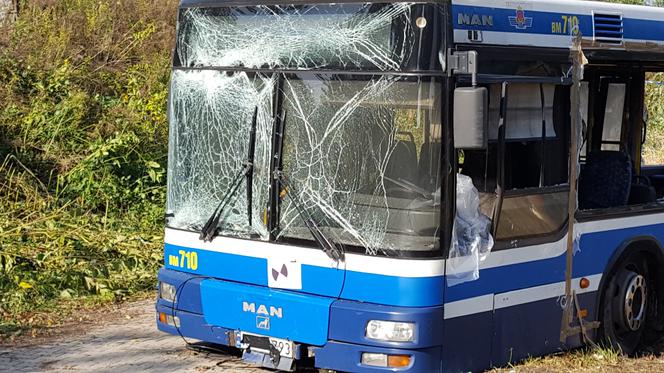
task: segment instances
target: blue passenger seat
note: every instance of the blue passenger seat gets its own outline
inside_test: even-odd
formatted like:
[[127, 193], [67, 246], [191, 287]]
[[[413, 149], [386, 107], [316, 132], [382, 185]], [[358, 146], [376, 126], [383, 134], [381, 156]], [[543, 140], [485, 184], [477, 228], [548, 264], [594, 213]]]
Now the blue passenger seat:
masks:
[[598, 209], [624, 206], [628, 204], [629, 200], [632, 183], [632, 168], [630, 159], [625, 153], [618, 151], [596, 151], [589, 154], [586, 163], [582, 169], [579, 178], [579, 208], [583, 210], [588, 209]]

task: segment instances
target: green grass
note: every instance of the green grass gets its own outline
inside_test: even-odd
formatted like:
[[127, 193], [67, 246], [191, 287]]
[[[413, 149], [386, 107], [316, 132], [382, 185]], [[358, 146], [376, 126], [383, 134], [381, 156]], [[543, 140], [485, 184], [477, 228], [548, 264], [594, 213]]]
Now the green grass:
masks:
[[561, 372], [588, 373], [595, 372], [599, 373], [614, 372], [618, 373], [639, 372], [656, 372], [664, 370], [664, 357], [661, 352], [661, 348], [638, 357], [627, 357], [612, 349], [596, 347], [577, 349], [569, 352], [534, 358], [529, 358], [523, 361], [504, 368], [497, 368], [490, 371], [494, 373], [546, 372]]

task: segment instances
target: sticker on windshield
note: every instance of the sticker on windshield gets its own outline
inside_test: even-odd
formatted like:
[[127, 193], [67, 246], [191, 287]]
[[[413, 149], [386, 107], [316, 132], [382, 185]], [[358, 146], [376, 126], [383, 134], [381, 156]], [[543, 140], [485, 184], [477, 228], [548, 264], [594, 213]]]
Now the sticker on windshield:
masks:
[[302, 289], [301, 270], [301, 264], [294, 260], [285, 260], [282, 258], [268, 258], [267, 274], [268, 278], [268, 286], [272, 288], [291, 289]]

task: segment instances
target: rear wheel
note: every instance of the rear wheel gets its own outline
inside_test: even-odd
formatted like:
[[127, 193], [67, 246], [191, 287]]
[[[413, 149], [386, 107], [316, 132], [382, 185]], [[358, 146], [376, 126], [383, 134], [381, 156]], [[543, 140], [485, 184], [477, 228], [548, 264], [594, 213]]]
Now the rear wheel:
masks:
[[644, 258], [638, 255], [632, 255], [625, 260], [611, 278], [603, 294], [602, 311], [602, 331], [606, 343], [615, 349], [629, 355], [633, 354], [639, 346], [646, 326], [646, 319], [649, 300], [649, 276]]

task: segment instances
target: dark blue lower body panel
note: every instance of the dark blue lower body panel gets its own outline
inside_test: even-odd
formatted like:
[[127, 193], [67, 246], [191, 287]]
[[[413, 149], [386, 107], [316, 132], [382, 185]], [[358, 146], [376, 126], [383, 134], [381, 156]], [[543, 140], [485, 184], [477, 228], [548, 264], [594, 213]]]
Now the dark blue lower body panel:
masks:
[[157, 328], [161, 331], [175, 335], [180, 335], [185, 338], [189, 338], [202, 341], [223, 345], [229, 345], [228, 329], [214, 326], [206, 324], [203, 315], [182, 311], [173, 312], [173, 308], [158, 304], [156, 308], [157, 313], [165, 313], [168, 315], [174, 315], [179, 318], [180, 328], [160, 323], [157, 315]]
[[[378, 372], [393, 371], [413, 373], [416, 372], [441, 372], [441, 347], [435, 347], [427, 349], [415, 350], [398, 349], [369, 346], [365, 346], [333, 341], [329, 341], [324, 347], [316, 350], [315, 367], [348, 372]], [[397, 369], [370, 367], [361, 364], [361, 355], [363, 352], [388, 354], [395, 355], [411, 355], [411, 366]]]
[[[318, 345], [292, 339], [303, 346], [302, 356], [306, 356], [308, 346], [315, 353], [314, 362], [316, 367], [341, 371], [362, 372], [459, 372], [478, 371], [519, 361], [530, 356], [538, 356], [579, 346], [581, 342], [578, 337], [570, 338], [564, 343], [560, 343], [560, 327], [562, 312], [556, 297], [539, 301], [444, 320], [443, 307], [394, 307], [344, 300], [329, 300], [329, 325], [319, 326], [327, 331], [327, 338]], [[197, 279], [188, 280], [189, 275], [169, 270], [162, 270], [159, 274], [159, 280], [169, 282], [179, 288], [183, 284], [175, 313], [170, 302], [158, 299], [156, 311], [178, 316], [181, 326], [177, 328], [157, 322], [159, 330], [184, 337], [227, 346], [236, 346], [232, 325], [213, 325], [215, 318], [204, 317], [201, 296], [201, 281]], [[417, 325], [414, 342], [383, 342], [369, 339], [364, 335], [368, 320], [384, 320], [412, 322]], [[362, 352], [412, 356], [412, 361], [409, 367], [394, 369], [366, 366], [361, 363]], [[595, 303], [597, 292], [579, 295], [580, 307], [588, 311], [588, 315], [596, 315]], [[222, 307], [214, 312], [225, 312]], [[248, 290], [255, 285], [246, 285]], [[245, 285], [234, 283], [236, 287]]]
[[[580, 335], [568, 338], [564, 344], [560, 340], [561, 323], [563, 313], [558, 299], [552, 298], [497, 310], [494, 314], [494, 348], [491, 364], [499, 366], [517, 362], [532, 356], [540, 356], [571, 349], [583, 345]], [[588, 315], [595, 315], [595, 302], [596, 292], [578, 295], [580, 309], [588, 309]], [[594, 331], [589, 329], [589, 337], [594, 337]]]
[[[383, 372], [388, 371], [411, 372], [441, 372], [441, 352], [443, 315], [442, 306], [416, 308], [387, 306], [328, 298], [322, 298], [327, 300], [328, 314], [325, 318], [324, 325], [315, 325], [327, 332], [323, 343], [308, 343], [295, 337], [289, 338], [305, 347], [311, 347], [314, 354], [314, 363], [316, 367], [341, 371], [360, 372]], [[222, 325], [215, 325], [216, 321], [225, 319], [210, 314], [205, 315], [205, 296], [216, 301], [220, 307], [208, 307], [211, 313], [232, 313], [245, 306], [236, 300], [230, 303], [225, 292], [214, 292], [208, 295], [202, 290], [206, 281], [212, 282], [211, 289], [218, 287], [223, 290], [232, 289], [234, 295], [241, 293], [237, 288], [246, 287], [244, 293], [248, 299], [257, 291], [262, 293], [266, 303], [283, 306], [283, 319], [287, 318], [287, 313], [295, 309], [298, 304], [291, 306], [270, 298], [288, 299], [284, 295], [291, 297], [307, 297], [314, 299], [322, 297], [295, 293], [287, 294], [283, 291], [273, 291], [267, 288], [258, 288], [254, 285], [242, 284], [210, 279], [202, 280], [194, 276], [171, 270], [163, 269], [159, 272], [159, 281], [165, 281], [179, 288], [175, 312], [171, 302], [159, 299], [156, 306], [157, 313], [164, 313], [169, 316], [178, 316], [179, 327], [161, 323], [157, 317], [158, 330], [172, 334], [180, 335], [187, 339], [198, 340], [233, 347], [237, 345], [234, 331], [240, 330], [261, 334], [272, 335], [271, 331], [260, 333], [256, 330], [250, 330], [234, 324]], [[372, 319], [411, 322], [415, 323], [418, 328], [413, 342], [384, 342], [368, 339], [365, 335], [367, 322]], [[411, 364], [407, 367], [396, 369], [369, 366], [361, 364], [361, 357], [364, 352], [411, 356]], [[308, 315], [302, 313], [294, 315], [303, 320], [307, 319]], [[257, 311], [260, 301], [256, 301], [255, 306]], [[254, 317], [253, 312], [244, 312]], [[306, 349], [302, 352], [306, 357]]]
[[[560, 342], [562, 310], [556, 297], [543, 300], [445, 320], [444, 331], [444, 346], [442, 350], [444, 372], [478, 372], [494, 366], [498, 367], [519, 362], [528, 358], [562, 351], [581, 346], [582, 342], [579, 336], [571, 337], [564, 343]], [[588, 315], [596, 315], [595, 303], [597, 292], [578, 295], [580, 308], [588, 310]], [[588, 330], [589, 337], [594, 339], [594, 330]], [[585, 321], [595, 321], [595, 319], [588, 319]]]
[[445, 320], [444, 333], [444, 340], [447, 341], [442, 352], [443, 356], [444, 371], [449, 372], [471, 372], [482, 371], [491, 366], [491, 347], [493, 331], [493, 312], [483, 312], [476, 314], [460, 317]]

